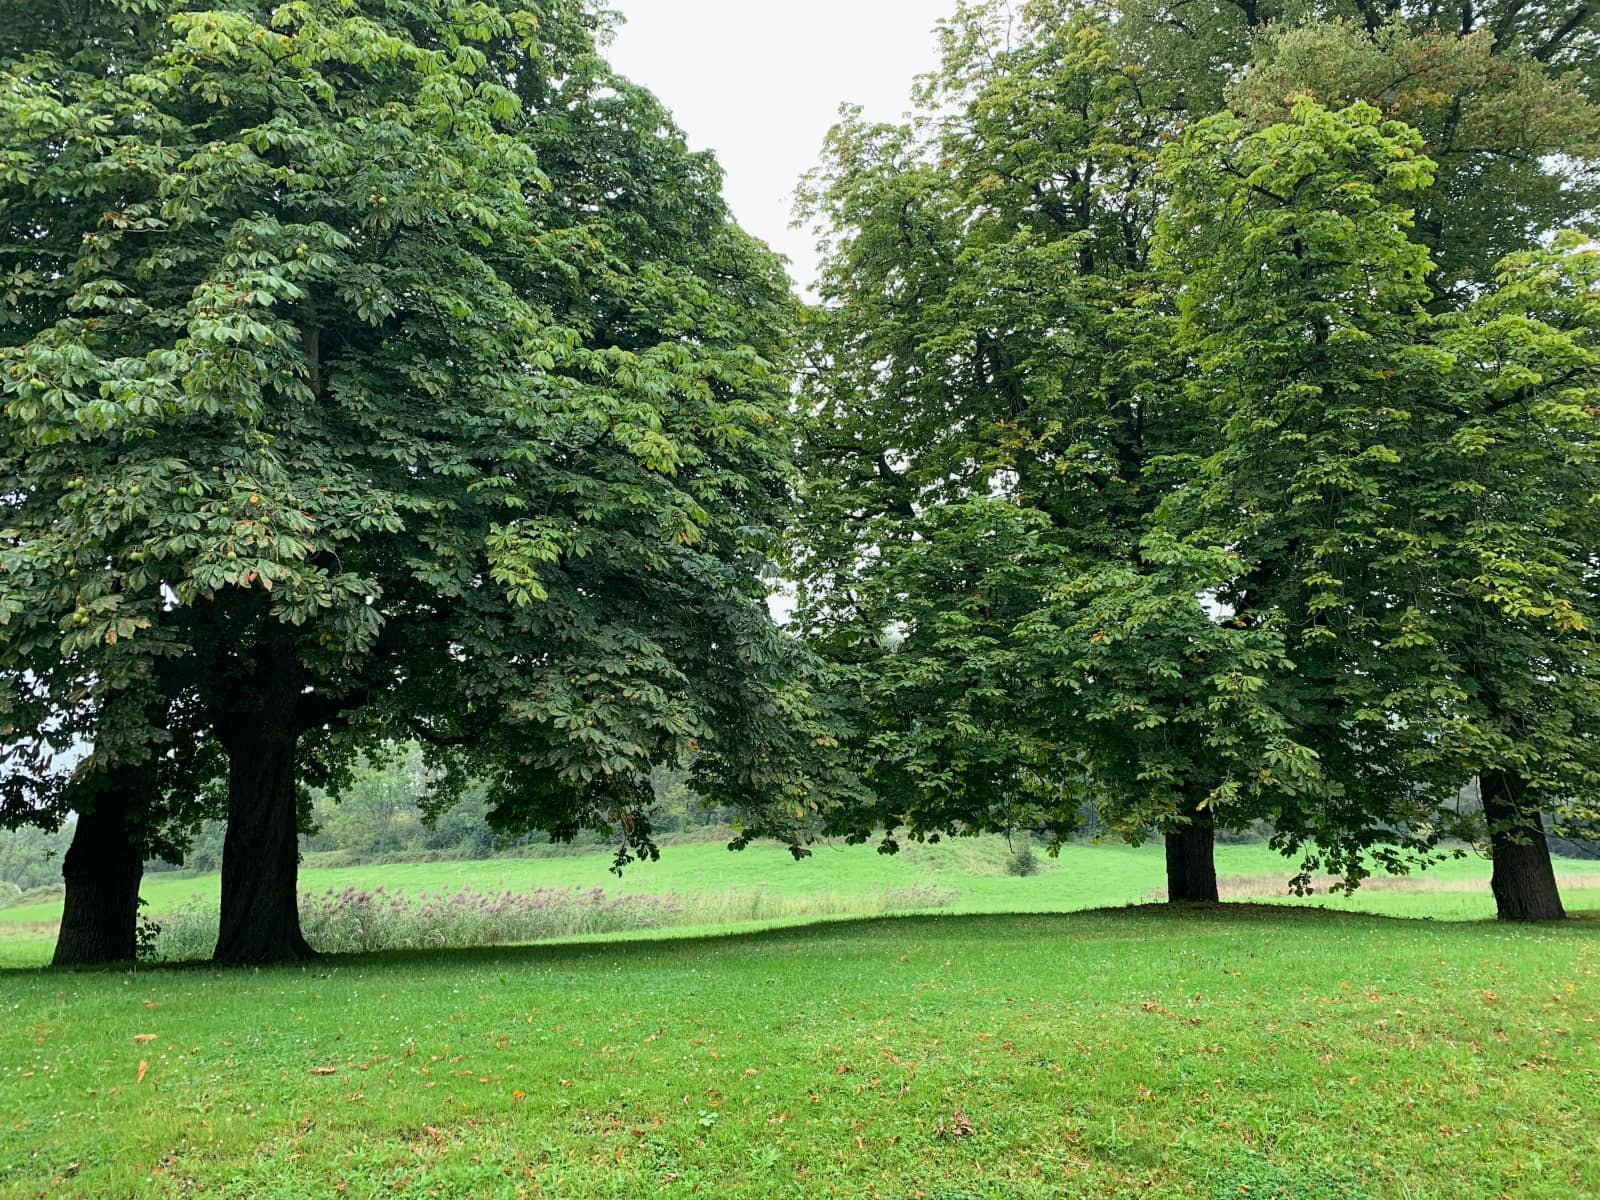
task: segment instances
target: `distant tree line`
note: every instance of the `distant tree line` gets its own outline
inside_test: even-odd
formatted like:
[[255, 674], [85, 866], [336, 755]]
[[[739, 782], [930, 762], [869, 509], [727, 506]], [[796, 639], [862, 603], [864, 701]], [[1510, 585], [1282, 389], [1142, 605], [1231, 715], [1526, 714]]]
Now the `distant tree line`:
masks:
[[[421, 747], [410, 745], [390, 749], [386, 755], [357, 761], [339, 794], [312, 793], [309, 818], [300, 838], [301, 853], [320, 865], [352, 865], [384, 861], [476, 860], [552, 846], [550, 835], [540, 831], [501, 836], [491, 827], [485, 789], [469, 786], [453, 803], [439, 805]], [[658, 836], [705, 830], [726, 831], [739, 814], [735, 808], [706, 803], [688, 787], [688, 771], [659, 768], [653, 773], [652, 827]], [[152, 862], [146, 869], [158, 872], [181, 869], [200, 874], [221, 868], [225, 826], [221, 821], [206, 821], [196, 831], [179, 862]], [[591, 851], [611, 846], [613, 840], [595, 830], [575, 833], [569, 844], [575, 849]]]
[[[347, 784], [337, 796], [314, 792], [310, 797], [310, 814], [299, 840], [302, 853], [321, 866], [420, 860], [475, 860], [552, 849], [551, 836], [541, 831], [505, 836], [493, 832], [483, 788], [467, 788], [459, 800], [442, 807], [437, 804], [424, 754], [414, 745], [395, 748], [377, 758], [363, 758], [352, 766]], [[76, 828], [74, 819], [52, 830], [25, 825], [13, 830], [0, 830], [0, 905], [26, 892], [58, 893], [62, 882], [61, 865]], [[690, 788], [687, 770], [659, 768], [653, 774], [652, 826], [658, 835], [709, 833], [731, 837], [730, 824], [741, 818], [738, 809], [707, 802]], [[221, 869], [227, 826], [220, 820], [203, 820], [173, 860], [155, 859], [144, 863], [146, 873], [211, 873]], [[577, 852], [609, 849], [613, 841], [597, 831], [579, 831], [568, 844]]]

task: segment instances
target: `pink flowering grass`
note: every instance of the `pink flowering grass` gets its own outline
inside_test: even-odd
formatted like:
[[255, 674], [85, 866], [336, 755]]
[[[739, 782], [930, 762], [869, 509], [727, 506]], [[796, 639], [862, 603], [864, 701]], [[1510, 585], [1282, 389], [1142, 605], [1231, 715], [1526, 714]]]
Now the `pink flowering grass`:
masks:
[[[303, 892], [300, 902], [301, 929], [312, 946], [327, 953], [359, 953], [383, 950], [484, 946], [679, 926], [944, 908], [958, 896], [957, 890], [920, 884], [865, 894], [827, 894], [803, 897], [784, 896], [761, 887], [729, 889], [721, 892], [611, 893], [600, 887], [542, 887], [527, 891], [480, 890], [468, 884], [456, 890], [424, 889], [412, 895], [379, 887]], [[216, 911], [197, 898], [181, 908], [151, 917], [160, 928], [154, 947], [156, 957], [165, 961], [190, 961], [208, 957], [216, 937]]]

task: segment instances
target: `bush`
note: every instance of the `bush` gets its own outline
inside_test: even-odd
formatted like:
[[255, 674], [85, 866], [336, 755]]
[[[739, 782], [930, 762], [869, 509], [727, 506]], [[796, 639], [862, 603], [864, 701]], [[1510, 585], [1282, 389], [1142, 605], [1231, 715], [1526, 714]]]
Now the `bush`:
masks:
[[1015, 848], [1006, 861], [1005, 866], [1006, 873], [1011, 876], [1024, 877], [1036, 875], [1041, 870], [1041, 865], [1030, 843], [1024, 842]]

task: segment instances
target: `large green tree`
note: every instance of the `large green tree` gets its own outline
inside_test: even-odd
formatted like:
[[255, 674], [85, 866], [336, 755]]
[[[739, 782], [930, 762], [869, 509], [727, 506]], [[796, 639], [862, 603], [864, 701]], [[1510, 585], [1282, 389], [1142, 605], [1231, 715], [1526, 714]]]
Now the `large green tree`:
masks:
[[1302, 98], [1291, 121], [1252, 134], [1232, 115], [1201, 124], [1171, 161], [1175, 189], [1162, 240], [1183, 262], [1186, 343], [1198, 365], [1193, 389], [1218, 415], [1219, 449], [1163, 512], [1163, 527], [1236, 552], [1242, 568], [1218, 596], [1242, 624], [1269, 618], [1290, 631], [1287, 652], [1309, 687], [1300, 719], [1307, 742], [1342, 785], [1341, 800], [1366, 791], [1378, 812], [1405, 797], [1433, 804], [1442, 819], [1462, 785], [1480, 779], [1499, 913], [1510, 920], [1561, 917], [1540, 811], [1592, 817], [1600, 695], [1594, 676], [1594, 547], [1600, 478], [1594, 461], [1598, 257], [1577, 238], [1506, 261], [1496, 281], [1457, 312], [1430, 314], [1434, 268], [1425, 247], [1411, 238], [1407, 194], [1427, 186], [1434, 167], [1417, 153], [1421, 137], [1364, 104], [1333, 114]]
[[1183, 97], [1176, 82], [1128, 61], [1105, 11], [1064, 3], [1030, 3], [1014, 25], [1006, 5], [965, 5], [943, 29], [944, 65], [921, 92], [927, 115], [917, 126], [871, 126], [847, 115], [810, 190], [811, 212], [832, 235], [810, 379], [808, 499], [801, 541], [802, 615], [856, 682], [877, 804], [857, 818], [926, 834], [1038, 824], [1066, 833], [1088, 799], [1127, 836], [1166, 835], [1172, 900], [1216, 899], [1213, 828], [1275, 816], [1312, 782], [1307, 757], [1264, 684], [1280, 673], [1281, 637], [1268, 626], [1222, 627], [1207, 614], [1205, 596], [1229, 575], [1228, 556], [1151, 539], [1153, 513], [1207, 448], [1211, 417], [1184, 387], [1173, 287], [1150, 258], [1152, 226], [1164, 198], [1156, 153], [1181, 126]]
[[[1171, 898], [1215, 898], [1211, 828], [1270, 820], [1284, 849], [1312, 848], [1308, 861], [1358, 879], [1374, 860], [1396, 869], [1461, 825], [1441, 803], [1471, 777], [1436, 755], [1442, 708], [1395, 716], [1395, 699], [1317, 643], [1312, 598], [1269, 595], [1276, 579], [1312, 580], [1307, 539], [1266, 530], [1242, 556], [1235, 527], [1202, 529], [1194, 481], [1230, 442], [1231, 413], [1208, 374], [1218, 367], [1194, 317], [1211, 268], [1238, 262], [1236, 241], [1204, 256], [1154, 255], [1156, 221], [1185, 167], [1157, 168], [1162, 147], [1228, 100], [1244, 115], [1237, 131], [1278, 129], [1252, 153], [1321, 156], [1320, 193], [1293, 196], [1316, 220], [1339, 226], [1342, 199], [1391, 188], [1364, 220], [1369, 242], [1347, 246], [1346, 276], [1233, 273], [1234, 302], [1261, 312], [1337, 305], [1369, 273], [1396, 276], [1394, 308], [1370, 337], [1414, 346], [1405, 370], [1448, 360], [1421, 319], [1463, 311], [1482, 292], [1500, 257], [1594, 207], [1583, 165], [1596, 126], [1587, 61], [1570, 52], [1592, 35], [1587, 9], [1547, 29], [1522, 9], [1463, 15], [1464, 28], [1438, 29], [1439, 14], [1390, 9], [1370, 23], [1331, 6], [1104, 6], [1043, 1], [1022, 5], [964, 3], [943, 30], [944, 65], [921, 89], [922, 117], [908, 126], [870, 126], [847, 112], [807, 198], [829, 241], [810, 388], [810, 489], [799, 557], [804, 615], [856, 688], [877, 804], [860, 818], [921, 833], [1032, 822], [1063, 829], [1090, 794], [1125, 834], [1166, 833]], [[1239, 355], [1264, 390], [1329, 373], [1330, 398], [1307, 400], [1308, 418], [1337, 428], [1347, 385], [1395, 390], [1377, 362], [1336, 363], [1314, 347], [1307, 362]], [[1293, 113], [1294, 98], [1311, 93], [1338, 109], [1369, 94], [1385, 116], [1415, 122], [1421, 134], [1392, 126], [1376, 162], [1350, 149], [1377, 136], [1377, 126]], [[1312, 442], [1253, 458], [1267, 490], [1317, 466]], [[1229, 178], [1236, 147], [1215, 141], [1192, 161]], [[1381, 622], [1389, 595], [1375, 576], [1361, 618]], [[1404, 188], [1374, 172], [1405, 170]], [[1229, 344], [1225, 321], [1204, 335]]]
[[[654, 98], [612, 73], [595, 49], [601, 18], [567, 0], [303, 0], [282, 4], [126, 0], [84, 7], [28, 0], [7, 18], [0, 97], [0, 277], [5, 278], [0, 472], [5, 500], [0, 665], [22, 695], [41, 664], [70, 661], [87, 692], [29, 698], [104, 715], [167, 660], [226, 760], [227, 833], [218, 960], [261, 961], [307, 954], [295, 912], [296, 836], [305, 764], [330, 772], [365, 739], [415, 736], [437, 760], [445, 789], [483, 776], [502, 824], [618, 829], [624, 854], [647, 848], [650, 765], [689, 757], [752, 805], [764, 803], [789, 756], [790, 647], [770, 625], [761, 578], [789, 478], [781, 370], [790, 300], [778, 261], [729, 222], [713, 161], [689, 151]], [[155, 721], [97, 723], [97, 755], [161, 738]], [[803, 793], [751, 827], [789, 830]]]
[[[1600, 142], [1600, 81], [1593, 52], [1600, 14], [1587, 4], [1536, 9], [1520, 4], [1466, 5], [1444, 9], [1406, 5], [1309, 8], [1305, 25], [1272, 14], [1277, 26], [1250, 34], [1255, 63], [1226, 90], [1229, 103], [1257, 127], [1282, 119], [1299, 97], [1310, 96], [1335, 107], [1361, 99], [1419, 129], [1426, 154], [1437, 164], [1432, 183], [1408, 197], [1415, 214], [1408, 236], [1430, 254], [1424, 305], [1447, 322], [1478, 323], [1484, 295], [1494, 290], [1504, 257], [1521, 253], [1563, 226], [1595, 227], [1600, 189], [1594, 165]], [[1502, 914], [1551, 913], [1558, 908], [1542, 830], [1535, 818], [1490, 819], [1497, 868], [1514, 857], [1503, 833], [1517, 844], [1516, 856], [1538, 860], [1537, 869], [1509, 873], [1528, 881], [1531, 891], [1514, 900], [1503, 880], [1495, 888]], [[1194, 28], [1201, 38], [1237, 36], [1237, 25], [1223, 8]], [[1477, 678], [1476, 653], [1482, 641], [1457, 638], [1456, 669]], [[1493, 772], [1479, 782], [1489, 797], [1502, 790]], [[1450, 408], [1462, 420], [1476, 409], [1465, 401]], [[1463, 377], [1464, 396], [1476, 394], [1480, 384]], [[1570, 803], [1576, 799], [1569, 787], [1556, 790]], [[1503, 402], [1494, 411], [1503, 416], [1515, 407]], [[1443, 344], [1444, 325], [1430, 335]]]

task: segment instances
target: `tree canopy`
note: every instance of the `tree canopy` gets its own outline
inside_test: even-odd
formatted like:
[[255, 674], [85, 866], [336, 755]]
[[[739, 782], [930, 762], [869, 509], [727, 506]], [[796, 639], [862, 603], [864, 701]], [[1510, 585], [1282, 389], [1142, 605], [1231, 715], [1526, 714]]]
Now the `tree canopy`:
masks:
[[714, 161], [688, 150], [658, 101], [611, 71], [595, 47], [599, 20], [580, 4], [444, 0], [311, 0], [273, 5], [124, 0], [81, 10], [25, 3], [0, 90], [0, 274], [5, 280], [1, 653], [14, 755], [47, 710], [62, 734], [93, 738], [92, 769], [139, 757], [171, 736], [156, 719], [105, 721], [135, 689], [185, 704], [227, 756], [228, 825], [220, 959], [276, 958], [305, 951], [292, 917], [298, 772], [331, 770], [364, 739], [418, 737], [454, 782], [485, 776], [499, 823], [564, 831], [588, 824], [619, 829], [624, 853], [647, 847], [650, 766], [689, 757], [736, 798], [764, 799], [780, 743], [791, 648], [770, 624], [762, 581], [789, 484], [782, 361], [792, 307], [779, 263], [729, 221]]
[[[740, 837], [917, 836], [1025, 828], [1068, 837], [1088, 805], [1125, 839], [1164, 838], [1172, 899], [1215, 899], [1214, 832], [1268, 823], [1279, 848], [1355, 883], [1375, 866], [1405, 870], [1457, 834], [1488, 841], [1502, 916], [1560, 916], [1543, 826], [1599, 818], [1595, 436], [1599, 383], [1600, 9], [1568, 5], [1269, 0], [961, 0], [940, 30], [941, 66], [919, 83], [913, 120], [877, 125], [847, 108], [801, 196], [825, 246], [820, 305], [802, 311], [777, 258], [731, 221], [714, 159], [691, 151], [661, 103], [605, 62], [610, 16], [583, 0], [15, 0], [0, 28], [0, 824], [52, 827], [76, 812], [62, 961], [127, 953], [144, 857], [177, 855], [202, 819], [225, 817], [220, 962], [306, 955], [295, 912], [296, 860], [313, 787], [336, 795], [369, 750], [416, 743], [442, 808], [469, 791], [500, 833], [612, 836], [619, 865], [653, 853], [651, 779], [669, 768], [742, 815]], [[784, 556], [799, 588], [795, 629], [776, 626], [767, 604]], [[1457, 803], [1476, 780], [1482, 813]]]
[[[920, 89], [921, 115], [906, 126], [870, 125], [847, 111], [805, 196], [828, 252], [807, 380], [806, 523], [796, 543], [805, 619], [858, 699], [863, 761], [880, 800], [846, 825], [857, 834], [903, 826], [915, 836], [1020, 825], [1070, 831], [1085, 800], [1127, 837], [1166, 832], [1172, 898], [1215, 898], [1209, 829], [1270, 821], [1280, 846], [1356, 881], [1376, 862], [1398, 870], [1464, 827], [1455, 798], [1475, 775], [1494, 793], [1499, 765], [1562, 760], [1565, 781], [1489, 823], [1498, 865], [1530, 833], [1539, 805], [1583, 811], [1582, 682], [1545, 703], [1559, 751], [1485, 732], [1484, 688], [1459, 683], [1491, 642], [1458, 636], [1472, 614], [1517, 644], [1503, 659], [1526, 720], [1535, 680], [1587, 669], [1586, 437], [1572, 424], [1587, 395], [1589, 256], [1577, 242], [1539, 253], [1536, 286], [1516, 252], [1594, 208], [1586, 164], [1597, 122], [1589, 74], [1552, 70], [1558, 50], [1591, 35], [1585, 13], [1528, 52], [1526, 27], [1441, 29], [1434, 15], [1395, 10], [1368, 24], [1329, 9], [1296, 10], [1268, 31], [1255, 8], [1200, 10], [1042, 3], [962, 5], [943, 29], [944, 64]], [[1537, 478], [1556, 493], [1516, 531], [1507, 515]], [[1517, 401], [1506, 396], [1504, 349], [1520, 366]], [[1459, 423], [1489, 421], [1470, 454]], [[1491, 324], [1519, 348], [1474, 340]]]

